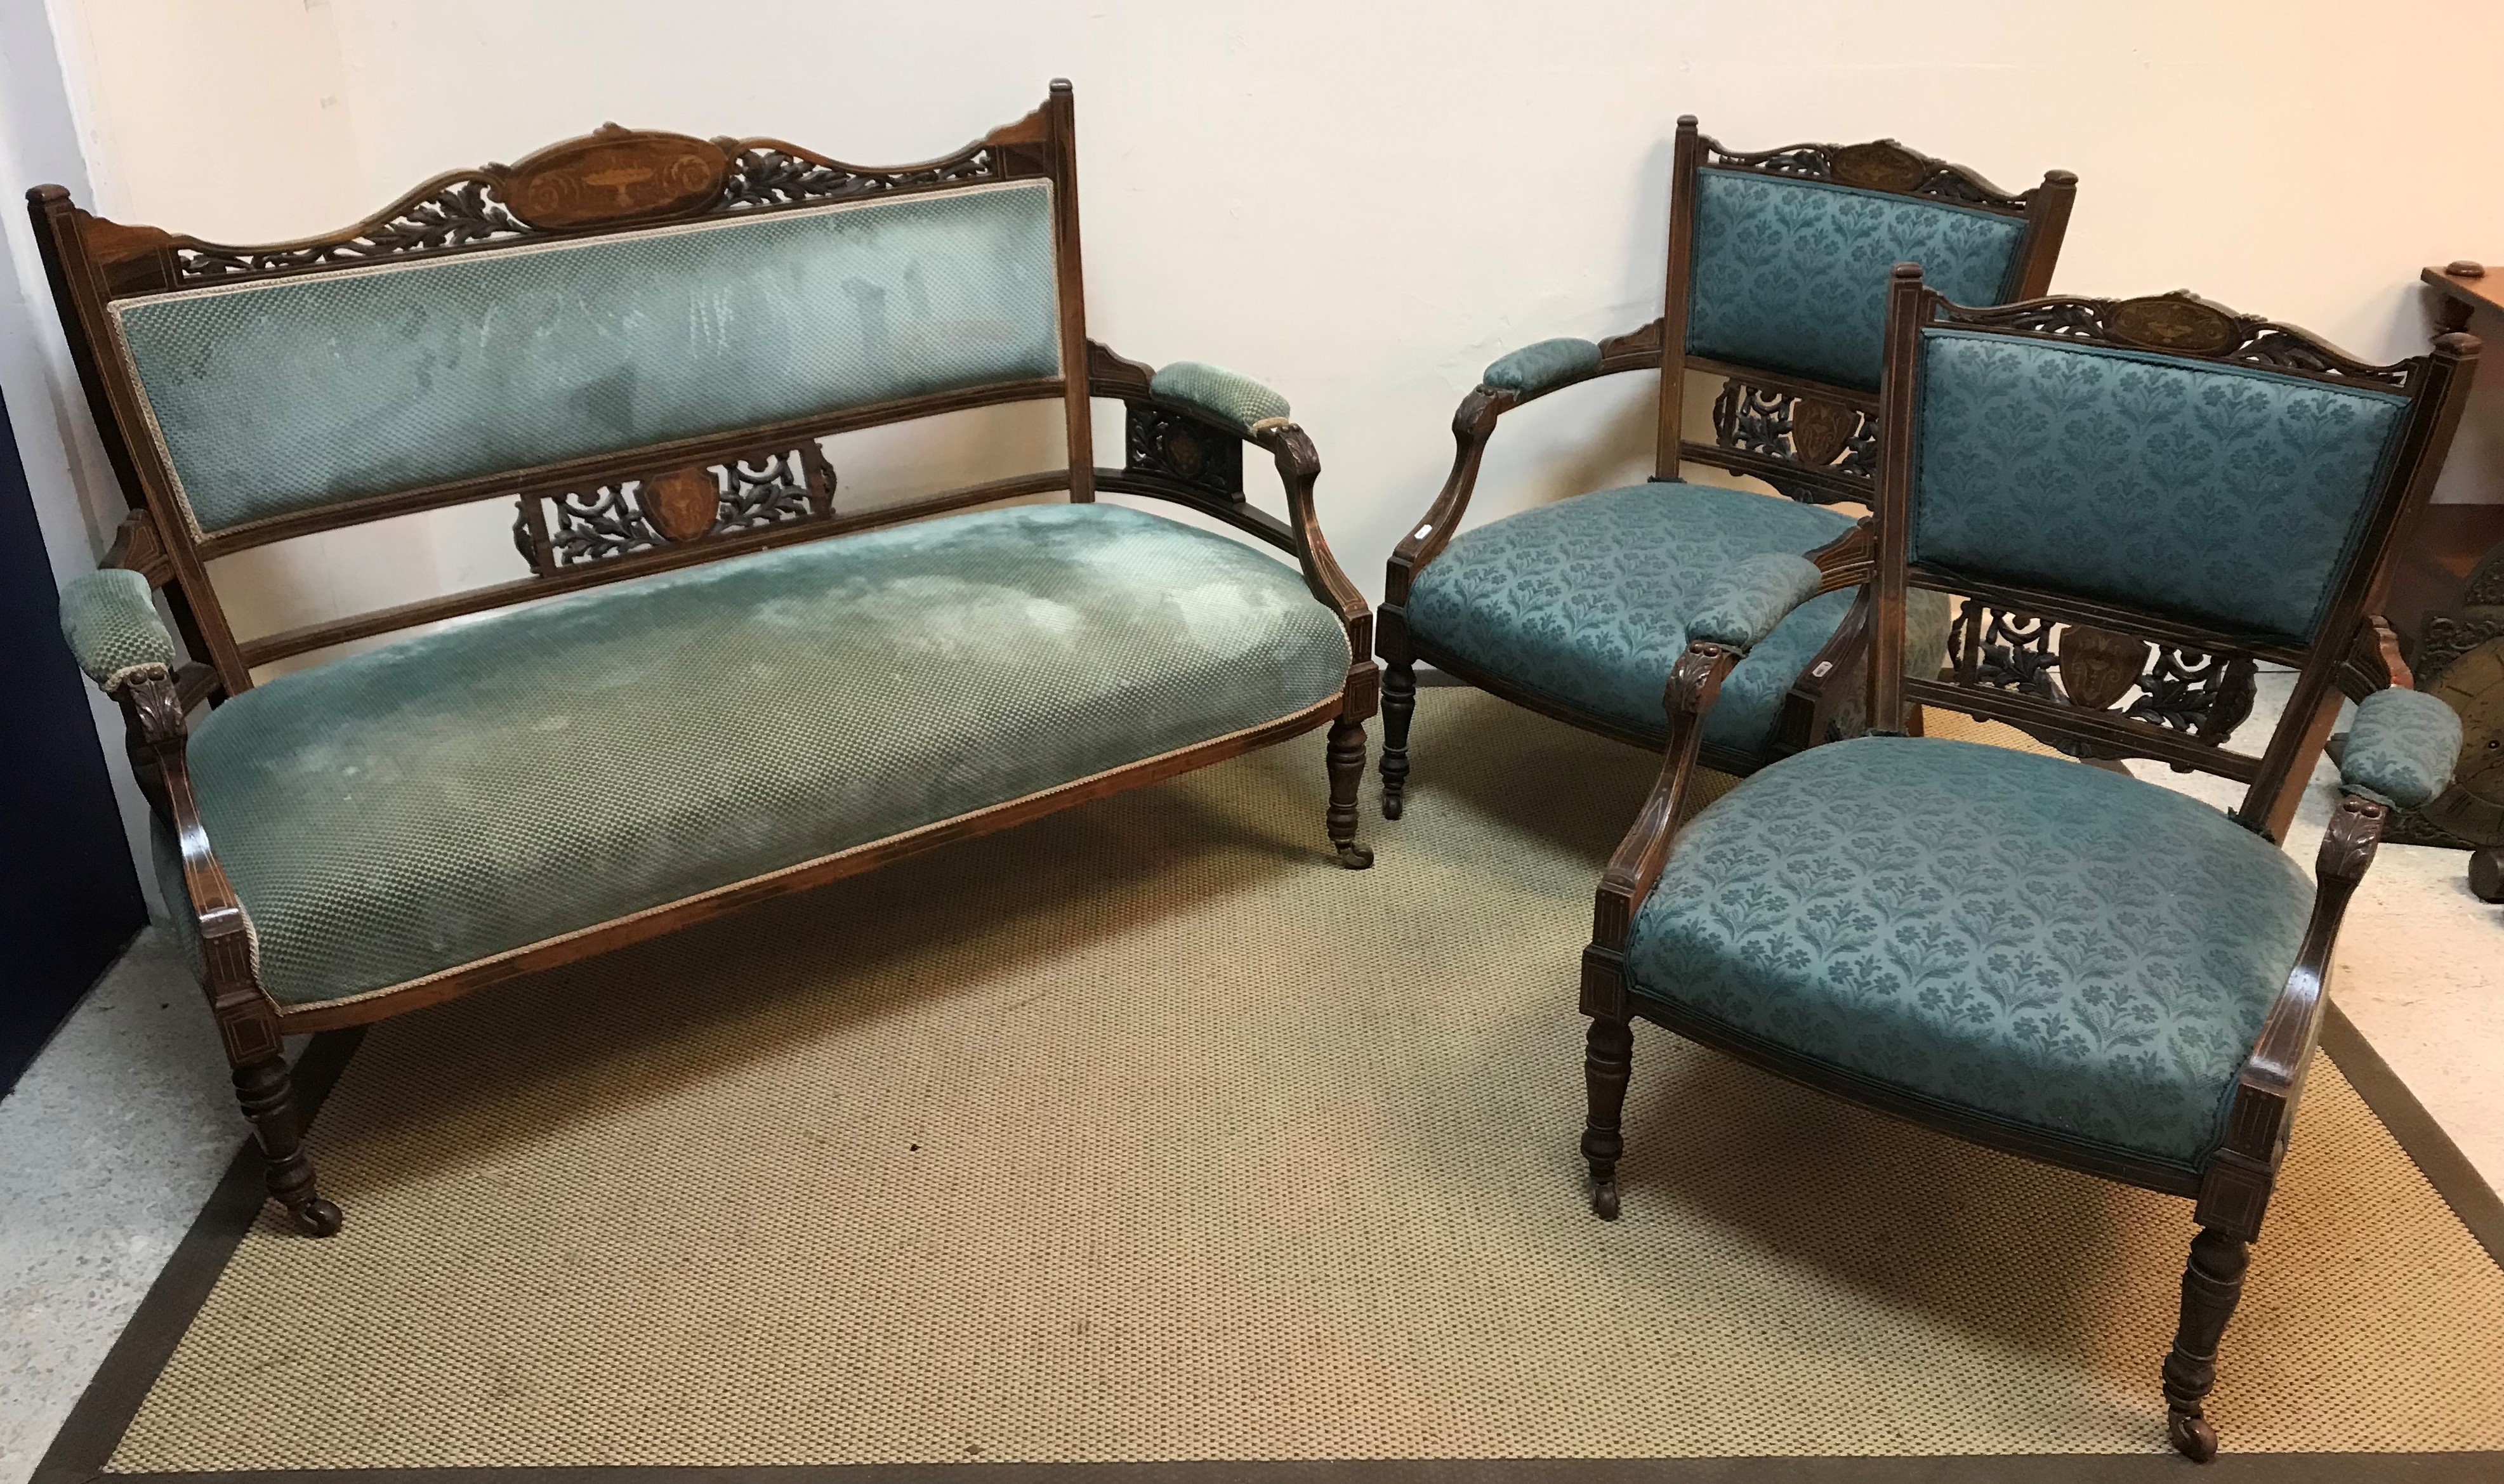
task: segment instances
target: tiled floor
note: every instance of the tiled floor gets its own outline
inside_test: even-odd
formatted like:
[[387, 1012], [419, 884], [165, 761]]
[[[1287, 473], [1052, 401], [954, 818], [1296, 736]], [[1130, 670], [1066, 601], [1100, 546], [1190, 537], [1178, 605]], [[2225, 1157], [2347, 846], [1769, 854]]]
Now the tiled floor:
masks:
[[[0, 1484], [23, 1482], [230, 1158], [241, 1134], [213, 1030], [186, 970], [161, 935], [152, 930], [104, 979], [0, 1109]], [[2504, 909], [2478, 903], [2466, 890], [2460, 852], [2385, 846], [2349, 912], [2333, 984], [2337, 1002], [2492, 1186], [2504, 1189]], [[2288, 847], [2309, 865], [2335, 794], [2327, 765], [2317, 775]], [[2227, 805], [2236, 799], [2234, 786], [2152, 765], [2134, 765], [2141, 777]], [[2283, 676], [2265, 676], [2262, 706], [2244, 736], [2257, 736], [2283, 698]]]

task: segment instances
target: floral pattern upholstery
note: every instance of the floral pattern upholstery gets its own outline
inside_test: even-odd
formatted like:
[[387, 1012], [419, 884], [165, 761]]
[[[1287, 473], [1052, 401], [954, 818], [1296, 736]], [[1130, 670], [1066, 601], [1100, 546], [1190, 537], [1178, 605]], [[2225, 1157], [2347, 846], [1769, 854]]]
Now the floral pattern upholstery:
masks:
[[2460, 715], [2438, 697], [2403, 687], [2379, 690], [2360, 702], [2340, 758], [2341, 785], [2347, 791], [2404, 808], [2421, 808], [2450, 786], [2458, 764], [2463, 729]]
[[[1850, 530], [1852, 519], [1834, 510], [1729, 488], [1664, 482], [1589, 493], [1466, 531], [1417, 575], [1406, 610], [1409, 630], [1424, 643], [1478, 671], [1653, 739], [1665, 732], [1662, 691], [1696, 616], [1733, 567], [1759, 554], [1804, 555]], [[1730, 674], [1706, 721], [1706, 744], [1747, 756], [1763, 757], [1784, 695], [1843, 620], [1854, 595], [1842, 591], [1812, 600], [1786, 616]], [[1916, 593], [1910, 672], [1935, 674], [1945, 654], [1947, 603], [1939, 594]]]
[[1893, 263], [1920, 261], [1929, 284], [1961, 304], [2000, 303], [2025, 228], [2021, 220], [1935, 200], [1710, 167], [1698, 172], [1687, 340], [1688, 354], [1870, 390], [1879, 385], [1887, 290]]
[[2234, 1080], [2295, 960], [2312, 903], [2312, 884], [2292, 858], [2212, 808], [2169, 790], [2059, 758], [1955, 742], [1871, 737], [1813, 748], [1764, 769], [1699, 814], [1680, 836], [1658, 886], [1638, 911], [1625, 950], [1634, 991], [1943, 1106], [2194, 1171], [2221, 1145]]
[[2114, 349], [1944, 328], [1924, 329], [1910, 551], [1914, 560], [1959, 573], [2021, 580], [2253, 634], [2310, 640], [2406, 421], [2407, 397], [2379, 388], [2336, 386], [2253, 368]]

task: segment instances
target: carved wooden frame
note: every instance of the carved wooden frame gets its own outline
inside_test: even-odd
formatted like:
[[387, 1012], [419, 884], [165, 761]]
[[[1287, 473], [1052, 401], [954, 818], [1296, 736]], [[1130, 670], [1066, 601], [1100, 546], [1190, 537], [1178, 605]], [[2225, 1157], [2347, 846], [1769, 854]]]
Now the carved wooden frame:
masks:
[[[776, 139], [713, 139], [608, 126], [505, 164], [439, 175], [351, 228], [291, 242], [244, 248], [107, 221], [77, 207], [57, 185], [29, 190], [29, 208], [74, 361], [131, 511], [103, 565], [140, 571], [162, 596], [191, 663], [119, 686], [136, 776], [176, 841], [203, 952], [206, 990], [269, 1164], [270, 1191], [308, 1232], [335, 1231], [340, 1214], [317, 1193], [296, 1127], [280, 1037], [373, 1021], [796, 891], [1328, 726], [1331, 798], [1324, 824], [1343, 865], [1371, 864], [1354, 838], [1367, 719], [1379, 702], [1371, 609], [1327, 548], [1314, 508], [1319, 457], [1303, 429], [1281, 420], [1243, 432], [1151, 392], [1148, 369], [1086, 338], [1078, 220], [1073, 91], [1058, 80], [1038, 110], [940, 159], [899, 167], [853, 166]], [[216, 857], [191, 792], [185, 747], [190, 712], [250, 688], [257, 666], [423, 624], [754, 551], [1057, 490], [1088, 502], [1098, 488], [1169, 500], [1222, 520], [1294, 556], [1308, 590], [1344, 627], [1352, 659], [1339, 693], [1285, 717], [1045, 791], [352, 999], [294, 1007], [273, 1001], [258, 983], [247, 916]], [[193, 530], [155, 441], [142, 435], [144, 402], [130, 367], [112, 353], [106, 307], [116, 299], [192, 284], [311, 275], [396, 258], [481, 253], [558, 238], [581, 239], [677, 222], [813, 207], [832, 200], [946, 191], [1020, 178], [1051, 183], [1061, 376], [985, 385], [385, 495], [205, 535]], [[233, 634], [205, 569], [210, 559], [290, 537], [490, 499], [517, 499], [516, 544], [533, 572], [526, 577], [248, 639]], [[820, 437], [973, 407], [1050, 398], [1064, 404], [1066, 466], [967, 486], [871, 510], [841, 511]], [[1231, 488], [1133, 455], [1121, 469], [1094, 466], [1092, 399], [1099, 396], [1148, 410], [1232, 459]], [[1244, 499], [1238, 448], [1247, 441], [1269, 453], [1284, 486], [1289, 518], [1280, 522]], [[566, 509], [599, 524], [592, 560], [565, 560], [558, 537]], [[743, 466], [782, 484], [743, 494]]]
[[[1828, 586], [1866, 582], [1875, 609], [1864, 678], [1870, 716], [1901, 713], [1910, 702], [1966, 710], [2248, 782], [2238, 821], [2274, 842], [2281, 838], [2342, 698], [2413, 683], [2388, 627], [2373, 614], [2407, 520], [2425, 501], [2458, 418], [2480, 348], [2470, 335], [2444, 334], [2429, 355], [2383, 367], [2357, 362], [2295, 328], [2242, 316], [2182, 294], [2132, 300], [2041, 299], [1984, 310], [1955, 305], [1923, 285], [1917, 267], [1898, 264], [1890, 290], [1878, 506], [1857, 570], [1828, 572]], [[2412, 398], [2398, 453], [2372, 499], [2315, 643], [2253, 642], [2159, 615], [2049, 591], [1986, 584], [1920, 568], [1906, 555], [1922, 328], [1942, 323], [2002, 334], [2113, 345], [2270, 368], [2329, 383], [2363, 382], [2406, 391]], [[1582, 959], [1581, 1011], [1592, 1018], [1585, 1063], [1592, 1111], [1582, 1149], [1594, 1175], [1594, 1208], [1613, 1216], [1630, 1019], [1645, 1018], [1794, 1081], [1977, 1144], [2194, 1200], [2200, 1228], [2185, 1276], [2180, 1327], [2162, 1372], [2174, 1445], [2196, 1460], [2214, 1455], [2216, 1435], [2203, 1414], [2218, 1340], [2239, 1294], [2248, 1243], [2258, 1237], [2327, 1005], [2325, 990], [2337, 930], [2390, 814], [2386, 805], [2348, 796], [2334, 814], [2316, 856], [2316, 896], [2297, 958], [2238, 1076], [2224, 1144], [2196, 1174], [2042, 1130], [2010, 1125], [1850, 1073], [1635, 991], [1623, 958], [1631, 922], [1667, 866], [1706, 711], [1737, 656], [1715, 645], [1693, 645], [1667, 685], [1671, 743], [1652, 795], [1613, 857], [1595, 896], [1593, 937]], [[1961, 595], [2106, 635], [2299, 667], [2292, 699], [2261, 758], [2230, 754], [2221, 745], [2097, 708], [1903, 674], [1905, 598], [1914, 585]]]
[[[2076, 193], [2074, 175], [2056, 169], [2027, 192], [2007, 193], [1969, 169], [1912, 151], [1892, 139], [1854, 145], [1806, 144], [1752, 154], [1731, 151], [1701, 133], [1692, 115], [1678, 120], [1673, 160], [1663, 316], [1600, 343], [1600, 360], [1588, 372], [1529, 394], [1481, 385], [1464, 397], [1453, 419], [1455, 458], [1441, 491], [1389, 557], [1378, 625], [1385, 674], [1385, 813], [1397, 818], [1408, 769], [1405, 742], [1413, 704], [1413, 666], [1419, 660], [1542, 714], [1650, 749], [1666, 743], [1561, 701], [1490, 676], [1417, 637], [1405, 620], [1408, 597], [1415, 578], [1456, 535], [1475, 489], [1486, 447], [1502, 415], [1567, 386], [1630, 371], [1661, 370], [1655, 409], [1655, 482], [1674, 481], [1685, 459], [1781, 483], [1795, 498], [1866, 501], [1874, 492], [1871, 480], [1683, 436], [1685, 377], [1689, 371], [1721, 376], [1727, 387], [1764, 388], [1819, 418], [1838, 453], [1876, 426], [1877, 395], [1779, 371], [1685, 355], [1663, 357], [1664, 345], [1685, 346], [1699, 170], [1712, 169], [1813, 180], [1930, 198], [2024, 220], [2026, 225], [2005, 285], [2005, 296], [2024, 299], [2046, 292]], [[1864, 593], [1785, 694], [1765, 758], [1709, 745], [1698, 753], [1707, 766], [1740, 776], [1826, 739], [1856, 699], [1845, 687], [1858, 675], [1873, 608]]]

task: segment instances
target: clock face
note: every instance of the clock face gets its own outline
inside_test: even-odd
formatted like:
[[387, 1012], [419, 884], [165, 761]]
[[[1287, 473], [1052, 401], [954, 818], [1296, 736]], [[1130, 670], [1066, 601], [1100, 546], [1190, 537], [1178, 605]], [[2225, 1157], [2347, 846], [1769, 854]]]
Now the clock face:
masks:
[[2426, 689], [2462, 716], [2462, 745], [2452, 787], [2423, 809], [2424, 817], [2448, 831], [2481, 846], [2504, 845], [2504, 637], [2472, 648], [2452, 663]]

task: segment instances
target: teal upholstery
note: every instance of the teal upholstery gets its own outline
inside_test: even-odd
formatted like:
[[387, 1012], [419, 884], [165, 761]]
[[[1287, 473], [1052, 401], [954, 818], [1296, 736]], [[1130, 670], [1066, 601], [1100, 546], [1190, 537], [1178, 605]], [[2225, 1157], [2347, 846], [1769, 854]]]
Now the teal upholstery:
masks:
[[209, 532], [365, 497], [955, 389], [1060, 375], [1050, 187], [1026, 183], [726, 219], [489, 253], [451, 256], [116, 301], [111, 310], [156, 432], [196, 523]]
[[2458, 760], [2463, 731], [2460, 715], [2437, 697], [2403, 687], [2375, 692], [2359, 703], [2339, 762], [2343, 789], [2387, 804], [2414, 810], [2431, 801], [2451, 784]]
[[1286, 397], [1245, 375], [1207, 363], [1182, 361], [1159, 369], [1152, 378], [1151, 389], [1155, 396], [1191, 404], [1225, 425], [1248, 434], [1259, 424], [1287, 418], [1291, 411]]
[[1921, 390], [1909, 544], [1911, 559], [1962, 575], [2015, 580], [2207, 623], [2238, 634], [2310, 640], [2406, 425], [2407, 397], [2380, 388], [2328, 384], [2249, 367], [2101, 347], [1943, 328], [1922, 330]]
[[1599, 345], [1586, 339], [1565, 337], [1544, 340], [1512, 352], [1489, 364], [1482, 373], [1480, 384], [1529, 397], [1594, 374], [1601, 361]]
[[1879, 385], [1887, 288], [1893, 263], [1921, 262], [1928, 284], [1961, 304], [1998, 304], [2008, 291], [2025, 224], [2019, 219], [1931, 199], [1707, 166], [1698, 172], [1686, 349], [1691, 355], [1873, 391]]
[[[1405, 612], [1411, 634], [1469, 668], [1652, 739], [1664, 732], [1663, 688], [1700, 608], [1728, 569], [1762, 553], [1801, 556], [1850, 530], [1853, 519], [1831, 509], [1718, 486], [1659, 482], [1582, 495], [1465, 531], [1416, 575]], [[1746, 756], [1765, 754], [1784, 696], [1846, 616], [1854, 595], [1842, 591], [1814, 599], [1783, 618], [1728, 675], [1706, 723], [1706, 744]], [[1908, 646], [1908, 673], [1935, 675], [1945, 657], [1947, 604], [1941, 595], [1914, 593], [1918, 636]]]
[[2173, 791], [2063, 759], [1964, 742], [1872, 736], [1809, 749], [1759, 772], [1697, 815], [1680, 836], [1658, 885], [1638, 911], [1624, 952], [1635, 993], [1943, 1108], [2193, 1172], [2221, 1145], [2234, 1083], [2270, 1007], [2294, 965], [2312, 903], [2313, 885], [2292, 858], [2214, 809]]
[[81, 669], [108, 693], [136, 677], [169, 673], [177, 658], [174, 642], [155, 607], [149, 580], [134, 570], [107, 569], [80, 574], [61, 591], [59, 611], [63, 635]]
[[560, 597], [290, 674], [236, 696], [199, 723], [189, 749], [203, 821], [254, 926], [263, 985], [284, 1005], [332, 1001], [386, 987], [1280, 719], [1337, 696], [1350, 661], [1344, 629], [1288, 565], [1229, 539], [1119, 506], [1083, 504], [1010, 507], [800, 545]]
[[1786, 616], [1815, 596], [1824, 576], [1816, 565], [1803, 556], [1769, 552], [1744, 558], [1717, 575], [1704, 591], [1686, 626], [1689, 641], [1707, 640], [1745, 651], [1761, 641]]

